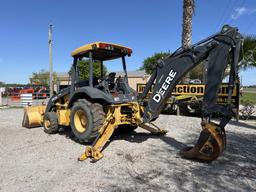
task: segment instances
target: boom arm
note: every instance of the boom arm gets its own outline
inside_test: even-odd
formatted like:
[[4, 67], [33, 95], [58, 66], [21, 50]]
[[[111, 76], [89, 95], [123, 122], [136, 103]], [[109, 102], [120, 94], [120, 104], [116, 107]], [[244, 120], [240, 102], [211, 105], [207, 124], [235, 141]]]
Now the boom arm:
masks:
[[[224, 149], [226, 144], [225, 127], [232, 117], [231, 102], [231, 97], [234, 84], [237, 77], [237, 68], [242, 38], [237, 29], [226, 25], [222, 29], [222, 31], [192, 46], [191, 49], [185, 50], [178, 50], [168, 58], [159, 62], [156, 69], [150, 78], [140, 98], [143, 101], [153, 84], [155, 84], [152, 95], [144, 109], [143, 120], [144, 123], [148, 123], [155, 120], [163, 108], [168, 98], [170, 97], [172, 90], [184, 75], [204, 60], [208, 60], [207, 78], [205, 94], [203, 100], [202, 130], [196, 145], [193, 147], [189, 147], [182, 151], [181, 155], [186, 158], [207, 161], [211, 161], [217, 158]], [[230, 68], [228, 94], [228, 105], [224, 107], [216, 104], [217, 93], [223, 78], [224, 71], [230, 61]], [[218, 124], [210, 121], [212, 114], [216, 112], [222, 114]]]
[[179, 50], [166, 59], [159, 62], [156, 69], [150, 78], [142, 94], [140, 99], [143, 100], [154, 83], [155, 81], [155, 85], [152, 94], [144, 111], [143, 120], [146, 123], [155, 120], [158, 116], [171, 94], [172, 90], [186, 73], [195, 67], [204, 60], [208, 59], [208, 64], [206, 88], [204, 99], [203, 111], [208, 115], [213, 112], [220, 111], [226, 114], [228, 112], [219, 106], [215, 106], [215, 102], [217, 97], [217, 92], [222, 80], [223, 75], [228, 63], [229, 53], [231, 52], [232, 60], [230, 73], [230, 93], [231, 93], [235, 78], [236, 72], [236, 66], [238, 62], [240, 47], [241, 36], [238, 32], [237, 28], [226, 26], [224, 26], [221, 32], [214, 35], [192, 46], [192, 48], [188, 50]]

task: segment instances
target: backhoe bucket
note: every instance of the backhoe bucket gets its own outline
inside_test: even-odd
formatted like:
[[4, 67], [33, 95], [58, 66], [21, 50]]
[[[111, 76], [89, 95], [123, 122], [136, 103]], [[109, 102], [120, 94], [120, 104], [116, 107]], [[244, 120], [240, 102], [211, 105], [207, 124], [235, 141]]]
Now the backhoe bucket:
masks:
[[199, 138], [196, 145], [193, 147], [189, 147], [185, 149], [180, 152], [181, 156], [188, 159], [192, 159], [201, 161], [206, 162], [210, 162], [214, 160], [222, 153], [225, 148], [226, 143], [226, 139], [225, 130], [220, 128], [218, 124], [211, 122], [207, 122], [203, 121], [202, 123], [202, 127], [203, 129], [200, 134]]
[[30, 128], [42, 126], [44, 113], [46, 108], [46, 106], [45, 105], [42, 105], [38, 106], [31, 106], [24, 108], [24, 114], [22, 124], [23, 127]]

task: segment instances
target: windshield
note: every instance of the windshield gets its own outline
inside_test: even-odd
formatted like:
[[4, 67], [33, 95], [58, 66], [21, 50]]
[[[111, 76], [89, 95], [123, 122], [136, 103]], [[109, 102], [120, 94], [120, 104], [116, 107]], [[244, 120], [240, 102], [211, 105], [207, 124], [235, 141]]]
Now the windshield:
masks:
[[[117, 77], [123, 77], [125, 76], [125, 72], [123, 70], [122, 59], [120, 58], [112, 60], [102, 62], [98, 60], [93, 60], [93, 77], [98, 79], [101, 78], [102, 78], [113, 72], [117, 72]], [[90, 62], [88, 58], [87, 57], [83, 57], [83, 58], [78, 59], [77, 64], [78, 73], [80, 81], [81, 80], [87, 80], [89, 79], [90, 69]]]

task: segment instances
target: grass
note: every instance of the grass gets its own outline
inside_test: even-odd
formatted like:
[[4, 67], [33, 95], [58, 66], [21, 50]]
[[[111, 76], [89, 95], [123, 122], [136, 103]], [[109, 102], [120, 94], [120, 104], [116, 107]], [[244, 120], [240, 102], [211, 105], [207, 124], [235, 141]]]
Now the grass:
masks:
[[256, 93], [243, 93], [241, 97], [240, 98], [241, 104], [256, 104]]
[[255, 91], [256, 93], [256, 87], [245, 87], [244, 86], [243, 91]]

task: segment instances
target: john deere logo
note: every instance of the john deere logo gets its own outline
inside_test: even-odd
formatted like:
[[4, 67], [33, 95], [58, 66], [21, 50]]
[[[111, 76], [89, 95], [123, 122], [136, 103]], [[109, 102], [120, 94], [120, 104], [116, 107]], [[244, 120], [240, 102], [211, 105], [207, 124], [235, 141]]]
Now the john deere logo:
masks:
[[176, 75], [176, 72], [172, 70], [170, 70], [170, 71], [164, 82], [161, 87], [154, 96], [153, 99], [155, 102], [159, 103], [162, 97], [164, 97], [165, 94], [170, 85], [170, 84], [173, 80]]

